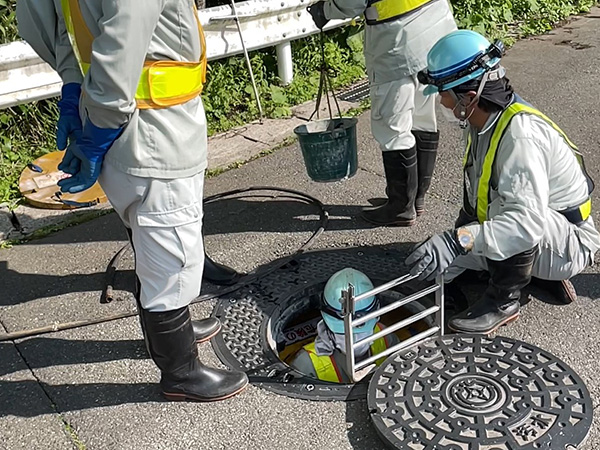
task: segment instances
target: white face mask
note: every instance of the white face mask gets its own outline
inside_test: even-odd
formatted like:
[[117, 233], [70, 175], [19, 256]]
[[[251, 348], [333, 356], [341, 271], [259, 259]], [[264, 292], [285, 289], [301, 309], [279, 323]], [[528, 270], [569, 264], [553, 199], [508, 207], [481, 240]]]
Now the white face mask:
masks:
[[441, 104], [441, 95], [439, 98], [440, 102], [441, 110], [443, 117], [451, 124], [457, 124], [463, 129], [468, 126], [468, 120], [474, 112], [474, 108], [468, 116], [463, 119], [456, 118], [455, 112], [458, 108], [462, 108], [467, 109], [464, 105], [460, 103], [456, 103], [453, 109], [449, 109]]
[[454, 115], [454, 110], [449, 109], [444, 106], [440, 104], [441, 106], [441, 112], [443, 116], [446, 120], [448, 122], [451, 124], [457, 124], [459, 123], [459, 119]]

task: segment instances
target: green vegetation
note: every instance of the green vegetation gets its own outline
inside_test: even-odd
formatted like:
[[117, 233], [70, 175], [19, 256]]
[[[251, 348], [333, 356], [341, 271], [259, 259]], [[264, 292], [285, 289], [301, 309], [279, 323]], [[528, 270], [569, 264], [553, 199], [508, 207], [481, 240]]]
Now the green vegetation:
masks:
[[[470, 28], [493, 37], [506, 38], [510, 44], [515, 38], [544, 32], [570, 15], [586, 11], [594, 4], [594, 0], [452, 0], [455, 16], [461, 28]], [[0, 111], [0, 203], [15, 205], [19, 197], [17, 182], [20, 173], [27, 163], [44, 153], [54, 150], [54, 131], [57, 112], [55, 100], [46, 100]], [[270, 118], [288, 117], [291, 106], [316, 98], [321, 57], [318, 35], [292, 43], [295, 77], [291, 86], [281, 87], [277, 75], [275, 50], [272, 48], [250, 53], [251, 60], [265, 113]], [[240, 56], [210, 63], [207, 85], [203, 95], [211, 135], [257, 119], [258, 112], [244, 59]], [[362, 52], [362, 35], [360, 26], [350, 26], [326, 34], [325, 54], [334, 74], [333, 84], [339, 88], [365, 76]], [[16, 0], [0, 0], [0, 44], [16, 40], [15, 11]]]

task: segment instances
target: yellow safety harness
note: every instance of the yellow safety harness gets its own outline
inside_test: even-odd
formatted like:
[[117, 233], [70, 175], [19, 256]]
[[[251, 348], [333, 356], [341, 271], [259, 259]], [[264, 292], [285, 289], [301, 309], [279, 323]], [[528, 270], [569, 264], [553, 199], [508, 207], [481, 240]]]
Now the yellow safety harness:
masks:
[[365, 11], [365, 20], [367, 24], [374, 25], [395, 20], [424, 6], [434, 0], [377, 0], [373, 1], [369, 1], [367, 9]]
[[[316, 353], [314, 341], [302, 347], [306, 351], [307, 351], [309, 355], [318, 379], [331, 382], [342, 383], [343, 379], [342, 374], [335, 361], [333, 355], [319, 355]], [[371, 343], [370, 350], [372, 355], [379, 354], [388, 348], [388, 343], [384, 336]], [[376, 333], [381, 331], [381, 327], [378, 323], [373, 331]], [[376, 361], [377, 366], [383, 363], [386, 358], [381, 358]]]
[[[192, 1], [190, 2], [198, 27], [202, 52], [199, 62], [183, 62], [166, 60], [160, 61], [145, 61], [135, 95], [136, 102], [139, 109], [153, 109], [164, 108], [184, 103], [200, 95], [206, 80], [206, 71], [207, 65], [205, 37], [194, 6]], [[72, 46], [83, 74], [87, 73], [91, 64], [92, 48], [94, 38], [82, 16], [78, 0], [61, 0], [65, 22]]]
[[[489, 194], [492, 174], [497, 151], [501, 140], [512, 119], [518, 114], [532, 114], [542, 119], [556, 130], [571, 148], [578, 161], [587, 180], [590, 192], [593, 187], [593, 183], [586, 171], [582, 155], [579, 152], [577, 147], [557, 125], [545, 115], [531, 106], [518, 102], [514, 102], [503, 111], [493, 132], [488, 149], [485, 155], [481, 175], [478, 182], [477, 191], [477, 197], [476, 214], [479, 222], [482, 223], [487, 220], [488, 209], [490, 200]], [[583, 204], [558, 212], [562, 214], [571, 222], [577, 225], [585, 221], [590, 216], [591, 210], [591, 199], [588, 198]], [[463, 160], [463, 169], [466, 169], [472, 142], [470, 133], [467, 139], [466, 151]]]

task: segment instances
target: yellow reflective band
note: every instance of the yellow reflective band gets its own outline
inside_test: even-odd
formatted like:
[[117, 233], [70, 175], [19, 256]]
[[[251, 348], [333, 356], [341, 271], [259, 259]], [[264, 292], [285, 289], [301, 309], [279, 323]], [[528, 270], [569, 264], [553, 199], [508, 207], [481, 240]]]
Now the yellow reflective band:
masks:
[[[205, 36], [192, 1], [190, 2], [197, 25], [202, 53], [199, 62], [160, 61], [145, 61], [135, 95], [136, 104], [139, 109], [151, 109], [163, 108], [185, 103], [201, 94], [206, 78], [207, 61]], [[73, 49], [83, 74], [87, 74], [90, 67], [92, 51], [92, 46], [94, 38], [84, 20], [79, 5], [79, 0], [61, 0], [62, 9], [68, 35]]]
[[205, 65], [201, 63], [190, 63], [163, 61], [147, 62], [143, 69], [136, 93], [136, 99], [140, 109], [156, 107], [167, 107], [178, 104], [184, 103], [199, 95], [202, 91], [205, 72]]
[[377, 17], [376, 22], [383, 21], [399, 17], [419, 8], [424, 5], [430, 2], [432, 0], [380, 0], [371, 5], [377, 12]]
[[[314, 341], [302, 347], [308, 353], [316, 373], [318, 380], [340, 383], [343, 381], [339, 372], [333, 356], [323, 355], [321, 356], [316, 353]], [[384, 351], [389, 347], [385, 338], [380, 338], [373, 342], [370, 347], [371, 355], [376, 355]], [[380, 324], [377, 324], [374, 329], [374, 334], [382, 330]], [[377, 367], [385, 361], [385, 357], [376, 360]]]
[[320, 356], [316, 354], [315, 345], [314, 340], [312, 343], [308, 344], [303, 347], [308, 353], [316, 373], [318, 380], [341, 383], [342, 379], [338, 374], [335, 367], [332, 356], [328, 356], [326, 355]]
[[[388, 346], [385, 338], [380, 338], [373, 342], [370, 347], [372, 357], [373, 356], [379, 354], [386, 350]], [[376, 364], [377, 366], [381, 365], [385, 361], [385, 357], [377, 359]], [[374, 329], [374, 333], [378, 333], [382, 329], [378, 323]]]
[[585, 221], [588, 219], [591, 213], [591, 208], [592, 204], [591, 199], [588, 199], [584, 204], [580, 205], [579, 210], [581, 214], [582, 220]]
[[477, 193], [477, 216], [480, 224], [487, 220], [487, 215], [489, 203], [489, 189], [495, 157], [500, 142], [513, 117], [518, 114], [525, 113], [534, 115], [542, 119], [556, 130], [571, 148], [582, 166], [582, 157], [577, 151], [577, 147], [557, 125], [544, 114], [532, 107], [521, 103], [513, 103], [502, 112], [500, 118], [492, 135], [489, 146], [484, 159], [481, 176], [478, 182]]

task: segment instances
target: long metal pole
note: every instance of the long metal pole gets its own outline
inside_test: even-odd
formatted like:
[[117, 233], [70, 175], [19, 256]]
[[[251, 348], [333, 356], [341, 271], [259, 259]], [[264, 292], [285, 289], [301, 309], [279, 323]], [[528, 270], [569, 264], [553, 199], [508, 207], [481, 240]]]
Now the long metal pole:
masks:
[[256, 83], [254, 77], [253, 71], [251, 65], [250, 59], [248, 53], [244, 40], [240, 22], [234, 0], [231, 0], [232, 10], [235, 22], [237, 26], [240, 37], [242, 47], [246, 62], [249, 72], [253, 89], [259, 112], [259, 119], [262, 124], [263, 118], [263, 112]]

